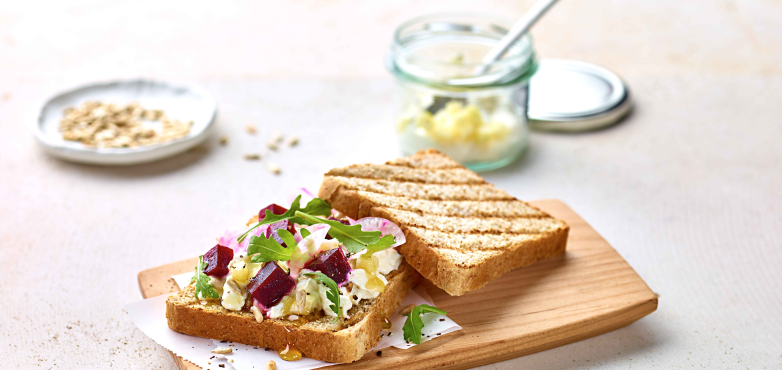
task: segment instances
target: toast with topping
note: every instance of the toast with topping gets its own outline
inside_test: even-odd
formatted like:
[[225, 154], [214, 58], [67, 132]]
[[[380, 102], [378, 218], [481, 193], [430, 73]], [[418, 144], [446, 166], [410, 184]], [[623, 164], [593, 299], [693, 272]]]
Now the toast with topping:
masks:
[[381, 164], [354, 165], [334, 169], [326, 173], [318, 195], [335, 209], [351, 218], [382, 217], [398, 225], [404, 232], [407, 242], [398, 249], [401, 254], [424, 277], [454, 297], [479, 288], [508, 271], [531, 264], [538, 260], [564, 253], [569, 229], [567, 224], [493, 186], [478, 175], [439, 151], [428, 149], [407, 157]]
[[385, 291], [376, 298], [369, 300], [364, 300], [358, 305], [352, 307], [349, 312], [350, 319], [316, 315], [301, 318], [295, 321], [291, 321], [284, 318], [272, 319], [267, 318], [259, 322], [249, 308], [238, 311], [228, 310], [220, 305], [219, 301], [209, 300], [202, 304], [203, 300], [195, 297], [194, 287], [190, 285], [167, 299], [166, 315], [169, 327], [173, 330], [184, 334], [270, 348], [280, 352], [287, 348], [299, 351], [303, 356], [317, 360], [340, 363], [347, 363], [359, 360], [364, 354], [378, 343], [384, 322], [393, 315], [404, 299], [411, 288], [419, 282], [420, 276], [409, 264], [402, 262], [401, 266], [387, 277], [388, 281]]
[[295, 360], [303, 356], [322, 361], [347, 363], [358, 360], [379, 341], [383, 326], [421, 278], [419, 273], [406, 262], [396, 248], [406, 242], [401, 228], [386, 220], [376, 218], [353, 220], [340, 215], [322, 199], [314, 198], [302, 205], [300, 194], [288, 208], [275, 204], [267, 205], [241, 229], [230, 229], [218, 239], [216, 245], [200, 256], [191, 283], [165, 301], [168, 326], [173, 330], [185, 334], [270, 348], [278, 351], [284, 360]]

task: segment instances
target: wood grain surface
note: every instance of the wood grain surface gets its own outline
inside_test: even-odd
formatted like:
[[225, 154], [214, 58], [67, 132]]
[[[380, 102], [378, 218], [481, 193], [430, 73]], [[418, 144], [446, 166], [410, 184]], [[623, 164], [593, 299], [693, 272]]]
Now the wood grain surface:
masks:
[[[562, 202], [555, 200], [543, 200], [530, 203], [569, 223], [571, 227], [566, 254], [509, 272], [482, 289], [454, 298], [426, 281], [424, 285], [437, 306], [447, 311], [449, 317], [461, 325], [464, 329], [405, 350], [393, 348], [384, 349], [381, 357], [372, 352], [356, 363], [338, 365], [329, 369], [428, 369], [432, 368], [461, 369], [497, 362], [545, 350], [601, 334], [627, 325], [656, 310], [658, 302], [657, 297], [637, 274], [609, 244], [581, 218]], [[179, 290], [171, 276], [191, 270], [197, 260], [193, 258], [140, 272], [138, 277], [141, 294], [146, 298]], [[181, 370], [196, 370], [197, 366], [173, 356]]]

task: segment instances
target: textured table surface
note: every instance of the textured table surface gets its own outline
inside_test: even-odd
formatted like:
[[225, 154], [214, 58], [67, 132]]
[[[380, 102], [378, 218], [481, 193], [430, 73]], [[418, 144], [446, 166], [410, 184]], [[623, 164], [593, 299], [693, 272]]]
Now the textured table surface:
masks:
[[[139, 299], [136, 272], [200, 253], [228, 226], [241, 222], [268, 202], [283, 199], [295, 186], [316, 186], [327, 168], [358, 162], [380, 162], [398, 155], [392, 136], [392, 83], [381, 64], [394, 24], [412, 16], [444, 9], [520, 15], [533, 1], [473, 3], [447, 1], [378, 3], [329, 1], [262, 3], [132, 2], [13, 2], [0, 9], [0, 340], [3, 368], [174, 368], [170, 355], [133, 326], [122, 305]], [[590, 2], [562, 1], [534, 31], [540, 56], [579, 59], [604, 65], [625, 77], [636, 98], [636, 108], [627, 121], [607, 130], [575, 135], [533, 134], [531, 150], [517, 163], [484, 176], [521, 199], [561, 198], [601, 233], [660, 296], [658, 311], [628, 327], [577, 343], [485, 367], [489, 369], [674, 368], [777, 369], [782, 367], [782, 68], [782, 3], [770, 1], [598, 1]], [[202, 83], [218, 101], [217, 134], [229, 137], [228, 146], [217, 145], [217, 137], [185, 154], [156, 163], [126, 168], [103, 168], [66, 163], [45, 155], [35, 144], [30, 129], [41, 101], [53, 91], [95, 80], [137, 76]], [[244, 153], [265, 152], [264, 141], [275, 128], [300, 137], [302, 145], [267, 155], [284, 170], [278, 177], [268, 173], [263, 162], [243, 161]], [[248, 123], [260, 127], [255, 137], [243, 132]]]

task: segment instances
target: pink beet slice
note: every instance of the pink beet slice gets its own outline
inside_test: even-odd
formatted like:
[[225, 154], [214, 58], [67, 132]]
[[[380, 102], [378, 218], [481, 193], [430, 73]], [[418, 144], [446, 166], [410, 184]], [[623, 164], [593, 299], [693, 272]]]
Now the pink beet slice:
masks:
[[220, 245], [216, 245], [204, 254], [203, 259], [207, 264], [207, 265], [203, 271], [206, 275], [217, 277], [225, 276], [229, 272], [228, 265], [233, 258], [233, 249]]
[[304, 268], [321, 272], [332, 279], [339, 285], [341, 285], [347, 281], [351, 268], [345, 255], [341, 248], [334, 248], [321, 253], [312, 260], [305, 264]]
[[267, 262], [265, 266], [261, 269], [255, 277], [251, 279], [246, 288], [255, 300], [264, 307], [268, 309], [276, 304], [295, 287], [296, 283], [294, 279], [288, 275], [274, 262]]

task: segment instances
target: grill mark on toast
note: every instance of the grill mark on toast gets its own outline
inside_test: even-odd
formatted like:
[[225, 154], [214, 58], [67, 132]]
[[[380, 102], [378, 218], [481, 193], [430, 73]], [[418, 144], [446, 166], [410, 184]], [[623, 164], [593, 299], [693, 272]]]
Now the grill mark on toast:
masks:
[[490, 251], [503, 252], [509, 249], [521, 247], [526, 243], [537, 241], [546, 236], [548, 234], [489, 234], [483, 233], [479, 234], [449, 233], [409, 225], [408, 230], [416, 235], [421, 241], [434, 248], [446, 249], [468, 253], [480, 251]]
[[352, 178], [401, 180], [407, 182], [412, 182], [430, 184], [486, 184], [485, 180], [473, 172], [463, 168], [453, 169], [421, 169], [387, 165], [354, 165], [346, 167], [334, 169], [326, 173], [327, 176], [338, 176]]
[[537, 218], [525, 218], [467, 217], [455, 217], [421, 214], [414, 212], [383, 207], [373, 207], [373, 212], [376, 208], [383, 214], [388, 214], [393, 222], [407, 226], [414, 226], [448, 233], [467, 234], [542, 234], [552, 232], [564, 227], [564, 223], [551, 217]]
[[439, 166], [431, 167], [417, 166], [405, 164], [387, 163], [385, 165], [404, 168], [410, 169], [431, 170], [439, 170], [460, 169], [464, 169], [464, 167], [460, 165], [458, 166]]
[[345, 189], [350, 190], [362, 191], [392, 196], [403, 196], [407, 198], [437, 201], [442, 200], [465, 200], [476, 201], [499, 200], [516, 200], [512, 196], [488, 183], [480, 184], [429, 184], [414, 182], [383, 179], [372, 179], [338, 176], [329, 176], [340, 182]]
[[386, 162], [387, 165], [395, 165], [413, 168], [430, 169], [464, 168], [462, 165], [449, 157], [437, 151], [428, 150], [426, 151], [417, 153], [410, 156]]
[[521, 201], [508, 199], [475, 201], [471, 200], [433, 200], [410, 198], [357, 190], [358, 195], [378, 206], [400, 210], [410, 211], [432, 215], [458, 217], [536, 218], [549, 217], [547, 214]]

